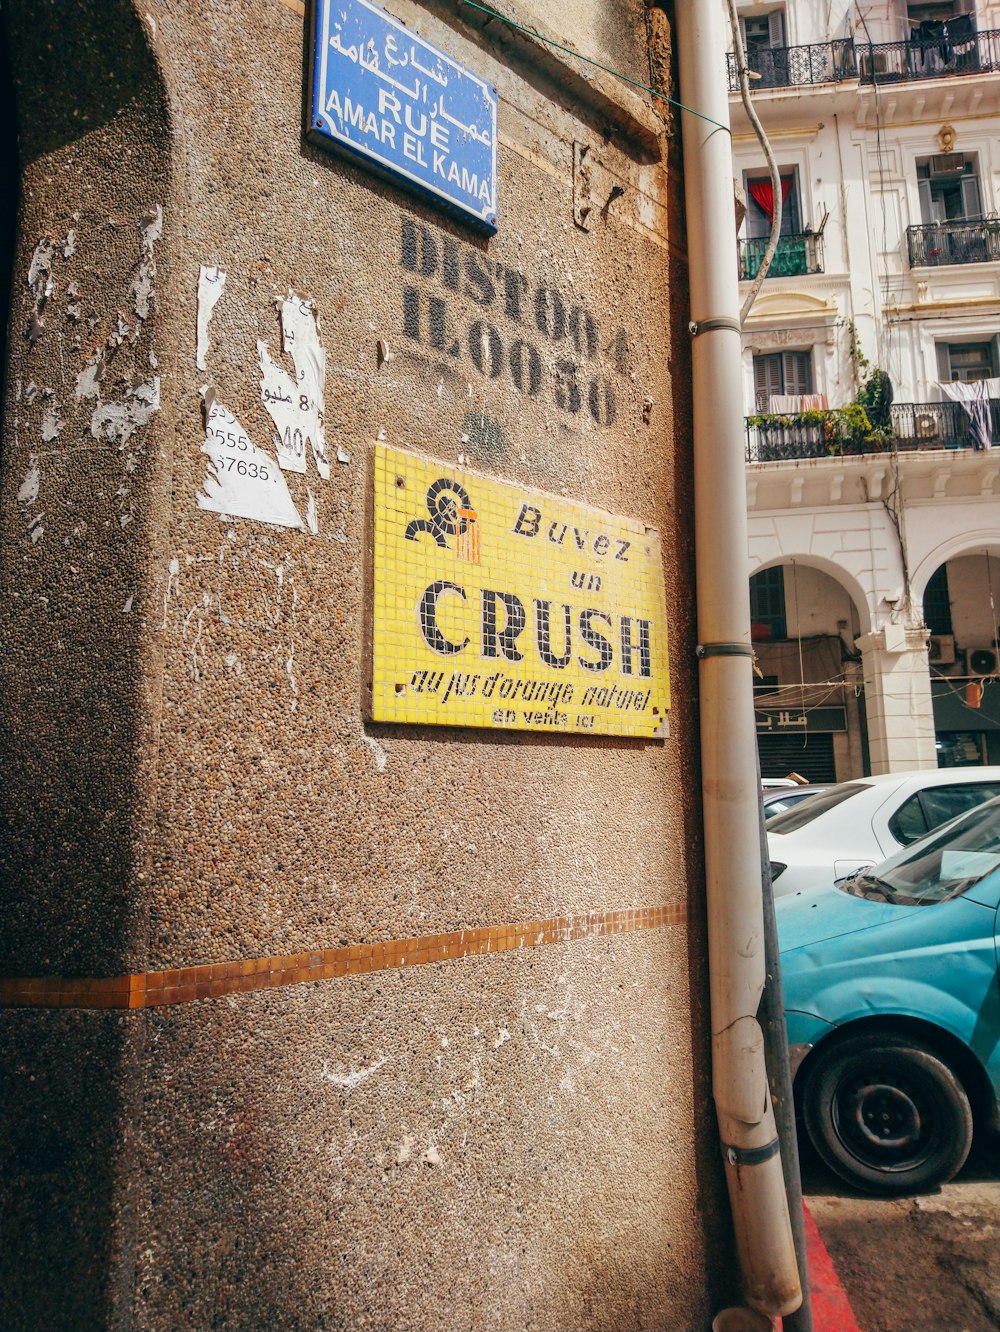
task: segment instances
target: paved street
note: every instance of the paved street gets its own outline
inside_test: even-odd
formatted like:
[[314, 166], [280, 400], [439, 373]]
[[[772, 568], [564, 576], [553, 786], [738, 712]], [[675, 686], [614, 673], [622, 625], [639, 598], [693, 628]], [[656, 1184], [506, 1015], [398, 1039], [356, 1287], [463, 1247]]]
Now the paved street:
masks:
[[927, 1196], [882, 1201], [855, 1194], [833, 1176], [804, 1145], [802, 1167], [806, 1200], [863, 1332], [996, 1332], [1000, 1327], [1000, 1146], [995, 1143], [977, 1152], [954, 1182]]

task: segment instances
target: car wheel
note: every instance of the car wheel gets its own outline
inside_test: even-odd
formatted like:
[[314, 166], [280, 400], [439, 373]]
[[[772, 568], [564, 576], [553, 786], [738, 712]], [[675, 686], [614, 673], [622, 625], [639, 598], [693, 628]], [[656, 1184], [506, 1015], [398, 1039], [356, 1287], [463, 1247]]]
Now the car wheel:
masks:
[[964, 1164], [971, 1146], [973, 1125], [969, 1100], [955, 1076], [937, 1055], [915, 1041], [892, 1035], [866, 1034], [848, 1038], [832, 1048], [808, 1073], [803, 1094], [803, 1119], [810, 1138], [821, 1158], [841, 1178], [866, 1191], [882, 1193], [917, 1192], [951, 1179]]

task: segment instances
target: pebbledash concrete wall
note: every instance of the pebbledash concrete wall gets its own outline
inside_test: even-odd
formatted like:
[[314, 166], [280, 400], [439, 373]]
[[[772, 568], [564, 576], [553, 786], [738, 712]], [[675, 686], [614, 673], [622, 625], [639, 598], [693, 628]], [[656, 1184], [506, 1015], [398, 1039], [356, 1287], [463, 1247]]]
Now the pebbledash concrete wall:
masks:
[[[5, 6], [21, 152], [22, 209], [14, 261], [2, 462], [3, 778], [2, 1030], [4, 1101], [0, 1324], [6, 1329], [348, 1328], [601, 1330], [699, 1329], [735, 1292], [707, 1071], [706, 951], [697, 791], [686, 285], [678, 154], [669, 116], [634, 88], [458, 3], [387, 0], [386, 9], [499, 88], [499, 230], [491, 239], [361, 166], [303, 143], [302, 86], [309, 20], [296, 0], [8, 0]], [[649, 741], [365, 722], [372, 561], [372, 455], [376, 440], [641, 520], [662, 533], [674, 698], [668, 738]], [[262, 402], [258, 340], [284, 368], [278, 306], [292, 292], [324, 351], [328, 472], [284, 473], [300, 529], [206, 511], [205, 402], [225, 404], [257, 449], [274, 454], [274, 428]], [[645, 84], [669, 65], [669, 17], [640, 3], [550, 2], [505, 11]], [[198, 365], [199, 274], [226, 275]], [[506, 352], [519, 339], [537, 348], [541, 380], [533, 395]], [[505, 352], [487, 363], [470, 329], [488, 320]], [[575, 409], [560, 360], [574, 364], [584, 394]], [[459, 283], [444, 280], [445, 249], [459, 261]], [[591, 151], [574, 177], [574, 143]]]

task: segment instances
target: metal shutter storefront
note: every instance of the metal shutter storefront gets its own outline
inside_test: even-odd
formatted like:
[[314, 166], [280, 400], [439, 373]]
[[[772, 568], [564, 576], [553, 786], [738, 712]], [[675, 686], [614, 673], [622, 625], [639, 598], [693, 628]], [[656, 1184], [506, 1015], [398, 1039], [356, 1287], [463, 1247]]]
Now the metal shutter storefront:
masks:
[[832, 733], [817, 733], [812, 735], [792, 734], [758, 735], [758, 742], [761, 773], [763, 777], [782, 778], [795, 771], [812, 783], [832, 782], [836, 781], [833, 739]]

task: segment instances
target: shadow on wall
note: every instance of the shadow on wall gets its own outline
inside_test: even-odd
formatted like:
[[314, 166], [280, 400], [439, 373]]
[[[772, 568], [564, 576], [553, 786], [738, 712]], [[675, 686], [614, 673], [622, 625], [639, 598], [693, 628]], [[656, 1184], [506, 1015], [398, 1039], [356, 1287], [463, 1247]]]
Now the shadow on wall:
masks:
[[[133, 857], [152, 743], [135, 700], [150, 655], [136, 617], [123, 615], [124, 586], [141, 586], [149, 541], [132, 534], [155, 519], [159, 456], [148, 448], [136, 465], [136, 524], [127, 528], [97, 503], [122, 485], [124, 453], [92, 430], [93, 404], [74, 392], [88, 352], [78, 329], [81, 314], [105, 330], [143, 244], [138, 224], [154, 198], [168, 202], [169, 139], [165, 94], [141, 23], [126, 0], [4, 0], [0, 24], [0, 170], [9, 187], [0, 193], [0, 301], [3, 305], [7, 427], [3, 432], [4, 522], [0, 551], [4, 723], [0, 737], [0, 878], [3, 882], [0, 969], [6, 975], [117, 975], [145, 947], [145, 907]], [[84, 1331], [127, 1326], [132, 1281], [131, 1100], [142, 1090], [136, 1075], [143, 1025], [117, 1013], [10, 1010], [0, 1014], [2, 1061], [0, 1327]], [[111, 535], [89, 538], [86, 568], [68, 568], [75, 516], [85, 507], [94, 529]], [[134, 345], [121, 348], [107, 388], [151, 350], [153, 319]], [[54, 286], [26, 283], [33, 251], [47, 245]], [[30, 344], [26, 335], [32, 304], [46, 327]], [[15, 384], [33, 381], [39, 393], [15, 403]], [[58, 403], [50, 431], [42, 423], [43, 402]], [[71, 309], [70, 279], [78, 277], [82, 308]], [[23, 429], [9, 427], [16, 410]]]
[[[2, 9], [6, 73], [0, 67], [0, 146], [8, 180], [20, 180], [23, 197], [19, 216], [9, 194], [0, 201], [0, 280], [10, 313], [5, 365], [9, 379], [2, 463], [7, 475], [0, 563], [0, 609], [6, 653], [3, 670], [4, 724], [0, 737], [0, 875], [8, 874], [0, 950], [8, 974], [115, 974], [140, 962], [146, 934], [142, 885], [136, 876], [136, 828], [145, 819], [154, 744], [143, 723], [150, 710], [140, 705], [150, 653], [139, 615], [122, 612], [144, 580], [153, 543], [145, 535], [159, 516], [162, 463], [137, 432], [134, 437], [135, 471], [127, 477], [128, 513], [105, 501], [126, 485], [123, 438], [93, 426], [101, 393], [111, 412], [128, 399], [135, 379], [148, 376], [157, 318], [135, 318], [134, 336], [115, 344], [113, 365], [92, 394], [80, 396], [79, 374], [98, 363], [93, 347], [117, 325], [142, 246], [141, 219], [169, 195], [169, 126], [165, 91], [142, 23], [126, 0], [75, 0], [70, 28], [62, 0], [7, 0]], [[26, 280], [42, 250], [47, 264], [30, 289]], [[81, 553], [75, 568], [66, 551]]]
[[0, 193], [0, 412], [5, 398], [6, 374], [11, 287], [19, 200], [18, 147], [6, 17], [0, 11], [0, 179], [8, 181], [8, 187]]

